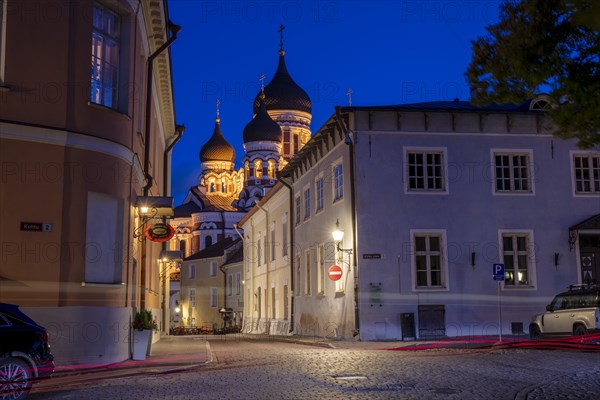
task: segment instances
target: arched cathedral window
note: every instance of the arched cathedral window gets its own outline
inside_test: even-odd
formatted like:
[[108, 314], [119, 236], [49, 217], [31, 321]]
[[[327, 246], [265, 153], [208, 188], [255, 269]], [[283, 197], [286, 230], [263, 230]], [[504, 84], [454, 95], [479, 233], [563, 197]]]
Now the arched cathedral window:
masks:
[[269, 178], [274, 179], [275, 177], [275, 161], [273, 160], [269, 160], [268, 163], [268, 174]]
[[262, 178], [263, 174], [262, 168], [262, 164], [260, 160], [256, 160], [254, 164], [254, 176], [257, 180], [258, 179]]

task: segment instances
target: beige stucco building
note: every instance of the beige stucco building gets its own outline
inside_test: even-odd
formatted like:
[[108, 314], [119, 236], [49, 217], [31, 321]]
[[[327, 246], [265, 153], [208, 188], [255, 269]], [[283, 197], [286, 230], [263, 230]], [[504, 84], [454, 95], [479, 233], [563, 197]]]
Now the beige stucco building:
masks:
[[[183, 131], [176, 126], [168, 45], [175, 39], [178, 27], [170, 26], [166, 1], [88, 0], [69, 2], [53, 0], [0, 0], [0, 125], [0, 155], [2, 170], [0, 197], [0, 231], [2, 250], [0, 261], [0, 301], [18, 304], [38, 322], [47, 328], [57, 364], [88, 363], [108, 363], [130, 358], [131, 318], [134, 310], [143, 307], [151, 309], [158, 323], [163, 327], [160, 298], [166, 284], [157, 259], [163, 246], [146, 239], [140, 226], [145, 222], [136, 209], [140, 196], [169, 196], [170, 150]], [[152, 91], [147, 86], [149, 56], [153, 69], [150, 80]]]

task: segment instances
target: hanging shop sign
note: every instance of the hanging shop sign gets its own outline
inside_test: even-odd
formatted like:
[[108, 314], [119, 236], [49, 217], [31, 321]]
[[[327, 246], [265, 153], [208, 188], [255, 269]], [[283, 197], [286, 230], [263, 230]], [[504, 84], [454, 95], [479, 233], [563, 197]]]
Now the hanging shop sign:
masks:
[[145, 236], [150, 240], [154, 242], [165, 242], [171, 239], [174, 235], [174, 228], [168, 224], [160, 222], [150, 226], [145, 230]]

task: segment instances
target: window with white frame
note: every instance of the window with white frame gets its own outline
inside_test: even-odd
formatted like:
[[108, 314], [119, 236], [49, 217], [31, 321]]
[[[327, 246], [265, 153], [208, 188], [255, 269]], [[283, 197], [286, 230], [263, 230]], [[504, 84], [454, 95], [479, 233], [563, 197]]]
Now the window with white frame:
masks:
[[315, 187], [316, 191], [316, 212], [318, 212], [322, 210], [324, 206], [324, 179], [321, 175], [316, 181]]
[[318, 294], [325, 294], [325, 274], [324, 251], [324, 245], [320, 243], [317, 247], [317, 277], [318, 279], [317, 283], [318, 285], [317, 290]]
[[493, 157], [495, 176], [495, 193], [532, 193], [532, 177], [530, 153], [526, 152], [494, 151]]
[[233, 274], [228, 274], [227, 277], [227, 296], [232, 296], [233, 292]]
[[190, 288], [188, 292], [189, 302], [190, 307], [192, 308], [196, 308], [196, 291], [194, 288]]
[[288, 255], [288, 233], [287, 222], [283, 222], [282, 227], [282, 256], [285, 257]]
[[295, 289], [295, 295], [298, 296], [301, 294], [301, 258], [299, 253], [298, 253], [295, 258], [296, 278], [295, 283], [294, 281]]
[[300, 196], [296, 196], [295, 199], [295, 221], [296, 225], [299, 225], [301, 221], [301, 201]]
[[527, 232], [502, 232], [502, 255], [505, 268], [505, 279], [504, 283], [505, 287], [510, 286], [518, 287], [519, 286], [533, 286], [533, 259], [531, 233]]
[[195, 279], [196, 275], [196, 265], [192, 264], [190, 266], [189, 264], [188, 277], [190, 279]]
[[94, 3], [93, 8], [93, 16], [91, 82], [90, 102], [112, 108], [117, 108], [119, 79], [119, 60], [121, 28], [121, 22], [118, 14], [98, 3]]
[[275, 224], [273, 224], [271, 231], [271, 239], [270, 243], [271, 253], [271, 261], [274, 261], [276, 258], [276, 237]]
[[306, 220], [310, 218], [311, 212], [311, 197], [310, 188], [308, 188], [304, 190], [304, 219]]
[[343, 185], [343, 167], [341, 161], [338, 163], [333, 165], [333, 174], [334, 178], [333, 185], [333, 200], [334, 202], [342, 199], [344, 194]]
[[259, 237], [257, 244], [257, 264], [260, 268], [261, 264], [261, 260], [262, 260], [261, 254], [262, 250], [261, 245], [261, 238]]
[[414, 266], [415, 280], [414, 284], [416, 289], [439, 288], [445, 288], [447, 284], [446, 280], [447, 268], [444, 252], [444, 234], [440, 232], [413, 232], [412, 236], [414, 252]]
[[445, 191], [444, 166], [444, 155], [442, 151], [434, 150], [417, 150], [409, 149], [406, 154], [408, 191]]
[[236, 272], [235, 277], [236, 295], [240, 295], [241, 293], [242, 288], [241, 287], [242, 285], [241, 272]]
[[215, 277], [217, 274], [217, 265], [216, 261], [211, 261], [210, 264], [210, 275], [211, 277]]
[[591, 152], [589, 153], [574, 153], [573, 158], [574, 177], [575, 185], [575, 192], [578, 194], [600, 194], [600, 152]]
[[218, 306], [218, 288], [214, 287], [211, 287], [210, 290], [210, 307], [214, 308]]
[[268, 256], [268, 252], [269, 246], [268, 248], [267, 236], [265, 232], [265, 234], [263, 244], [263, 248], [264, 258], [265, 264], [267, 264]]
[[344, 257], [345, 253], [341, 251], [338, 251], [336, 246], [332, 243], [331, 243], [335, 257], [337, 261], [339, 266], [343, 269], [342, 277], [335, 282], [335, 287], [336, 293], [343, 293], [345, 289], [345, 284], [347, 277], [347, 270], [344, 265], [345, 265]]
[[304, 291], [305, 295], [310, 295], [311, 293], [311, 252], [310, 250], [306, 250], [305, 255], [305, 272]]

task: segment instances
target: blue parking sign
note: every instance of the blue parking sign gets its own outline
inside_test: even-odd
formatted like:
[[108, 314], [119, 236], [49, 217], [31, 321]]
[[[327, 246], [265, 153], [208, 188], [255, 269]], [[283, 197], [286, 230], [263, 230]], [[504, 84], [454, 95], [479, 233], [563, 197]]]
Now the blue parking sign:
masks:
[[493, 264], [493, 279], [496, 281], [504, 281], [505, 279], [505, 265], [500, 263], [497, 263]]

